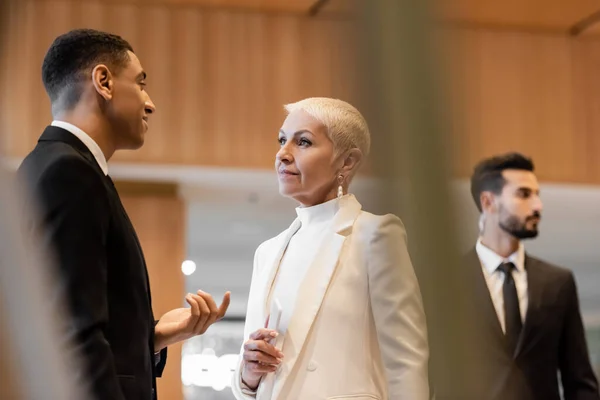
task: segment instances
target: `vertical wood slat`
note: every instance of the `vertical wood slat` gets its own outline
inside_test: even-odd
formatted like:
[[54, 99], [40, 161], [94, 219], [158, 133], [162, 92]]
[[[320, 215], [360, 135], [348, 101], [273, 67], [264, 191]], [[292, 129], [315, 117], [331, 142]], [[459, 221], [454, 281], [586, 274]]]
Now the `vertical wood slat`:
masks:
[[[330, 84], [332, 71], [343, 64], [331, 56], [329, 50], [343, 44], [343, 37], [332, 35], [339, 43], [330, 43], [331, 33], [347, 22], [330, 20], [313, 20], [297, 15], [279, 15], [153, 5], [142, 7], [137, 5], [91, 1], [83, 3], [65, 0], [29, 1], [13, 29], [13, 46], [9, 51], [9, 69], [1, 81], [9, 86], [2, 98], [10, 107], [4, 112], [8, 117], [9, 135], [5, 145], [10, 156], [23, 156], [31, 149], [44, 126], [50, 121], [49, 102], [43, 88], [39, 73], [43, 57], [52, 40], [59, 34], [78, 27], [91, 27], [110, 31], [124, 36], [133, 46], [149, 76], [148, 90], [158, 110], [151, 123], [144, 147], [139, 151], [118, 153], [113, 160], [124, 161], [264, 168], [271, 166], [276, 147], [276, 132], [284, 116], [282, 104], [313, 95], [337, 96]], [[348, 81], [343, 87], [344, 92], [354, 84]]]
[[483, 157], [502, 152], [515, 150], [531, 155], [536, 163], [540, 179], [567, 182], [587, 182], [593, 178], [584, 174], [589, 168], [578, 144], [585, 133], [578, 129], [573, 106], [576, 98], [582, 94], [574, 84], [574, 67], [580, 61], [572, 57], [572, 48], [577, 44], [565, 36], [463, 29], [454, 29], [448, 33], [454, 52], [446, 56], [452, 71], [450, 75], [452, 99], [458, 99], [451, 112], [454, 134], [453, 140], [456, 163], [456, 174], [463, 176], [469, 175], [474, 164]]
[[[172, 309], [183, 307], [185, 292], [184, 277], [181, 271], [181, 265], [185, 256], [185, 206], [182, 200], [173, 195], [164, 194], [124, 193], [120, 190], [123, 203], [135, 227], [145, 255], [150, 280], [153, 308], [156, 319]], [[181, 377], [181, 343], [169, 347], [168, 360], [163, 376], [157, 380], [159, 396], [164, 399], [181, 400], [183, 396]]]
[[600, 69], [600, 40], [591, 38], [578, 40], [574, 45], [573, 50], [574, 67], [573, 76], [575, 94], [573, 108], [576, 118], [576, 125], [575, 129], [578, 134], [577, 139], [574, 143], [575, 150], [580, 158], [578, 165], [578, 174], [583, 177], [583, 182], [600, 183], [600, 77], [598, 73]]

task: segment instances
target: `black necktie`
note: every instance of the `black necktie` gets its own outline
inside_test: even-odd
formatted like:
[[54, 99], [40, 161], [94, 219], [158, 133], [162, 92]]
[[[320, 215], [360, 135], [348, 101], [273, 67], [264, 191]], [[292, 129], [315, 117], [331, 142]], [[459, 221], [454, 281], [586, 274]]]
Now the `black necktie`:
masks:
[[503, 263], [498, 268], [504, 273], [505, 277], [503, 287], [504, 308], [505, 316], [505, 337], [511, 356], [515, 353], [519, 337], [522, 327], [522, 322], [520, 313], [518, 296], [514, 280], [512, 276], [512, 270], [516, 266], [512, 263]]

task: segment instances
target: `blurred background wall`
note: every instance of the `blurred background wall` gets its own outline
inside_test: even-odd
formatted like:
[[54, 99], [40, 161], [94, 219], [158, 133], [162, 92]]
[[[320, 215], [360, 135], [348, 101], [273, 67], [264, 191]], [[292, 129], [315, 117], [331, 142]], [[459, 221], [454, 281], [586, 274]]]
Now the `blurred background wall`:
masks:
[[[99, 0], [23, 0], [10, 8], [7, 44], [2, 61], [0, 99], [5, 106], [1, 111], [9, 129], [3, 140], [8, 156], [21, 157], [27, 153], [50, 118], [48, 101], [39, 77], [41, 61], [54, 36], [73, 28], [88, 27], [107, 30], [125, 36], [132, 44], [149, 74], [150, 92], [158, 108], [147, 143], [141, 151], [119, 153], [112, 161], [250, 168], [270, 168], [276, 143], [272, 135], [281, 123], [281, 104], [300, 98], [320, 95], [337, 96], [360, 104], [352, 31], [351, 0], [276, 0], [156, 0], [148, 2]], [[537, 0], [502, 2], [470, 0], [438, 0], [440, 50], [446, 60], [449, 86], [447, 102], [455, 135], [452, 142], [459, 175], [468, 174], [473, 163], [484, 155], [517, 147], [535, 158], [542, 179], [560, 182], [600, 183], [600, 163], [595, 156], [600, 92], [600, 79], [594, 71], [600, 58], [600, 42], [594, 25], [575, 36], [568, 30], [598, 10], [596, 1], [574, 0], [569, 3]], [[314, 17], [307, 13], [321, 3]]]
[[[2, 144], [9, 168], [15, 168], [51, 120], [49, 103], [41, 82], [41, 61], [54, 37], [72, 28], [95, 28], [123, 35], [132, 44], [148, 74], [148, 90], [158, 108], [141, 151], [119, 153], [111, 160], [110, 170], [142, 242], [148, 260], [156, 315], [181, 304], [185, 292], [202, 288], [220, 299], [225, 290], [233, 291], [228, 321], [215, 326], [205, 335], [179, 348], [171, 349], [167, 371], [158, 384], [165, 399], [229, 399], [228, 375], [240, 343], [254, 249], [259, 243], [286, 228], [294, 217], [293, 203], [278, 196], [275, 176], [271, 171], [285, 103], [312, 96], [340, 97], [363, 109], [369, 105], [363, 89], [370, 86], [369, 77], [361, 76], [356, 31], [357, 4], [349, 0], [156, 0], [148, 1], [84, 0], [24, 0], [9, 3], [5, 42], [0, 59], [0, 120], [2, 124]], [[477, 232], [477, 216], [464, 181], [479, 158], [512, 149], [533, 156], [542, 185], [546, 209], [540, 238], [526, 245], [531, 252], [573, 269], [578, 280], [594, 364], [600, 366], [600, 312], [599, 273], [600, 201], [600, 79], [600, 24], [595, 24], [600, 5], [591, 0], [509, 0], [438, 0], [433, 7], [440, 88], [444, 94], [446, 168], [456, 180], [452, 189], [460, 213], [461, 249], [473, 245]], [[370, 167], [356, 183], [354, 190], [367, 210], [375, 210], [377, 201], [370, 196], [375, 183]], [[385, 134], [373, 132], [375, 142]]]

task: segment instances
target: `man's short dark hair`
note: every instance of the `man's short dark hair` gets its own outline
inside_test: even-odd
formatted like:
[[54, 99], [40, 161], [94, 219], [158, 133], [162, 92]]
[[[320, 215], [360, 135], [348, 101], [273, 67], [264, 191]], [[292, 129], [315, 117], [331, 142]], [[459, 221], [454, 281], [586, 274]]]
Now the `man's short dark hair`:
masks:
[[534, 165], [532, 160], [519, 153], [514, 152], [500, 155], [485, 159], [475, 166], [471, 181], [471, 193], [478, 209], [481, 213], [482, 209], [480, 198], [482, 192], [489, 191], [496, 194], [500, 194], [506, 182], [502, 174], [504, 170], [512, 169], [515, 170], [534, 171]]
[[71, 109], [79, 100], [82, 93], [81, 84], [96, 65], [104, 64], [114, 73], [127, 66], [130, 60], [128, 51], [134, 52], [131, 45], [120, 36], [91, 29], [79, 29], [71, 31], [56, 38], [47, 52], [42, 65], [42, 77], [43, 83], [53, 105], [53, 109], [58, 105], [54, 103], [60, 98], [62, 103], [57, 106], [62, 109]]

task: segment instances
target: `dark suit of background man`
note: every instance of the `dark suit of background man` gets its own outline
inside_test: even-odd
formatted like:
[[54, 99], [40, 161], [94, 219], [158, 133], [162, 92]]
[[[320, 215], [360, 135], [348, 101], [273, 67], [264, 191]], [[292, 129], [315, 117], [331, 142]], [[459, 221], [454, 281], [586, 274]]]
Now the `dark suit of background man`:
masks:
[[590, 363], [574, 278], [571, 271], [542, 261], [527, 254], [520, 240], [537, 237], [542, 208], [539, 188], [532, 161], [516, 152], [487, 159], [478, 164], [471, 179], [471, 190], [473, 198], [482, 215], [481, 234], [476, 246], [466, 257], [466, 267], [476, 294], [476, 326], [486, 343], [479, 355], [484, 389], [483, 399], [511, 400], [560, 400], [558, 374], [559, 371], [566, 400], [599, 400], [598, 384]]
[[152, 313], [150, 289], [145, 261], [138, 238], [108, 174], [107, 162], [117, 149], [138, 149], [143, 144], [149, 118], [156, 109], [145, 90], [146, 75], [131, 46], [119, 36], [92, 30], [75, 30], [58, 37], [47, 52], [42, 67], [43, 83], [51, 101], [54, 122], [43, 131], [36, 147], [24, 160], [19, 170], [19, 176], [24, 182], [41, 210], [41, 224], [31, 223], [32, 232], [40, 230], [54, 248], [59, 269], [59, 284], [53, 288], [57, 298], [64, 299], [72, 314], [64, 333], [65, 342], [73, 346], [82, 363], [82, 379], [87, 382], [94, 399], [109, 400], [148, 400], [155, 398], [156, 376], [160, 376], [166, 360], [166, 346], [203, 333], [210, 325], [223, 316], [229, 304], [229, 292], [218, 308], [211, 296], [201, 291], [185, 296], [190, 308], [173, 309], [156, 322]]

